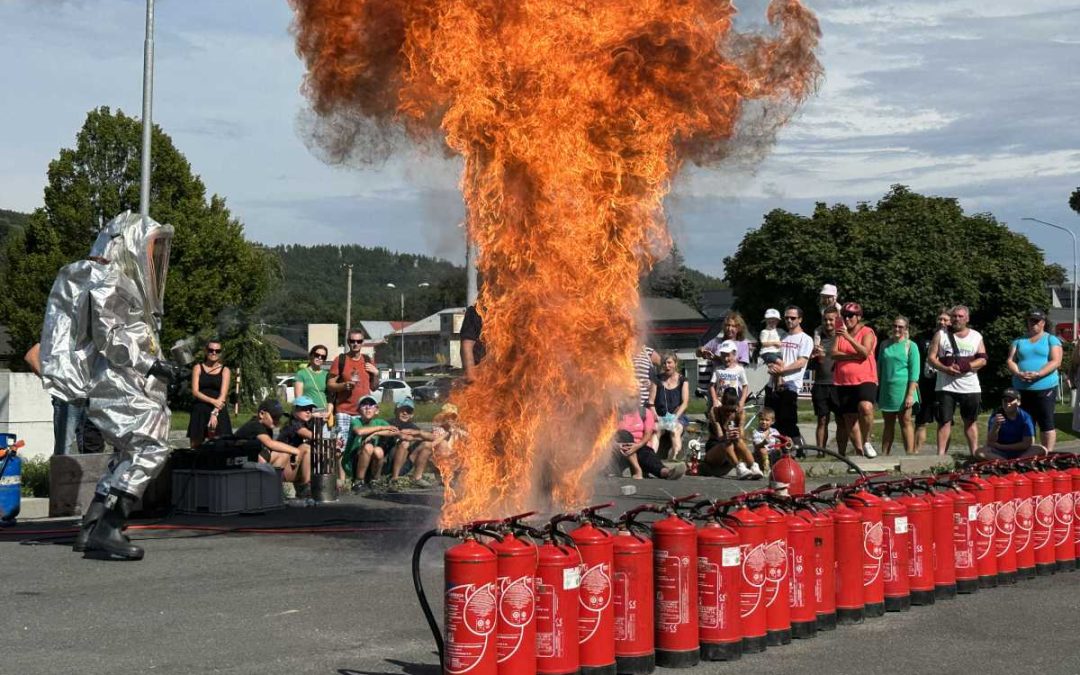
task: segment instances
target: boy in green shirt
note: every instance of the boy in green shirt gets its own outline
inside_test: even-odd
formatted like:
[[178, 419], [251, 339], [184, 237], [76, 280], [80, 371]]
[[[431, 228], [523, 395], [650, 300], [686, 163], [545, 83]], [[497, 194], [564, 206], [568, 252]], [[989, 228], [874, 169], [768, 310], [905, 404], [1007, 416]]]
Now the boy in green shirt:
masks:
[[378, 417], [378, 401], [372, 395], [365, 395], [358, 402], [358, 415], [352, 419], [349, 438], [342, 460], [342, 465], [346, 472], [355, 465], [353, 492], [362, 490], [370, 470], [371, 480], [366, 481], [368, 487], [380, 479], [385, 461], [386, 452], [383, 446], [392, 447], [393, 441], [383, 437], [396, 436], [397, 430], [386, 421]]

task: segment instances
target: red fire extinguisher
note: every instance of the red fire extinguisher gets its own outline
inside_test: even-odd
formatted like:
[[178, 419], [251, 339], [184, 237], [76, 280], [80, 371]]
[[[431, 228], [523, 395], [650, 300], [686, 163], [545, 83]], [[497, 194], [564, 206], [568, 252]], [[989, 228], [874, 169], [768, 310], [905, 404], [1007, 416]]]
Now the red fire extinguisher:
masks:
[[781, 450], [782, 456], [772, 465], [769, 476], [771, 488], [779, 495], [800, 495], [805, 493], [805, 474], [798, 462], [790, 456], [790, 448]]
[[582, 575], [579, 590], [579, 616], [578, 623], [579, 659], [582, 675], [615, 675], [616, 663], [614, 640], [614, 607], [612, 603], [612, 571], [614, 563], [613, 535], [600, 526], [614, 527], [614, 523], [597, 515], [598, 510], [610, 507], [611, 503], [585, 508], [576, 518], [582, 524], [570, 533], [582, 560]]
[[695, 666], [700, 660], [698, 615], [697, 560], [697, 535], [695, 526], [678, 513], [684, 503], [697, 499], [697, 494], [670, 500], [667, 508], [668, 516], [653, 525], [654, 566], [656, 651], [656, 665], [663, 667], [678, 668]]
[[1044, 471], [1038, 470], [1028, 474], [1032, 484], [1034, 519], [1032, 533], [1032, 544], [1034, 548], [1036, 575], [1041, 576], [1053, 574], [1056, 570], [1056, 550], [1053, 539], [1053, 533], [1055, 517], [1055, 496], [1052, 477]]
[[717, 507], [713, 506], [707, 522], [698, 531], [698, 564], [699, 622], [701, 658], [706, 661], [727, 661], [739, 659], [742, 653], [742, 630], [740, 617], [741, 557], [739, 535], [733, 527], [725, 522]]
[[909, 494], [899, 499], [907, 508], [909, 533], [908, 542], [908, 571], [912, 605], [921, 606], [935, 604], [935, 588], [934, 567], [932, 558], [934, 537], [932, 507], [925, 499]]
[[979, 574], [980, 588], [992, 588], [997, 586], [997, 566], [995, 552], [996, 518], [997, 503], [993, 486], [977, 474], [964, 475], [965, 489], [971, 490], [976, 498], [978, 507], [973, 525], [974, 531], [973, 538], [976, 563]]
[[1032, 536], [1034, 524], [1034, 509], [1031, 480], [1024, 474], [1019, 472], [1014, 464], [1011, 471], [1004, 477], [1012, 481], [1014, 488], [1014, 525], [1013, 538], [1017, 561], [1017, 574], [1019, 579], [1030, 579], [1035, 577], [1035, 556]]
[[766, 637], [768, 646], [778, 646], [790, 643], [792, 638], [791, 632], [789, 598], [787, 525], [785, 515], [767, 504], [761, 504], [753, 510], [766, 520], [765, 570], [766, 578], [763, 591], [766, 610], [767, 630]]
[[1049, 473], [1053, 481], [1055, 508], [1054, 524], [1053, 533], [1057, 571], [1074, 571], [1076, 566], [1076, 547], [1074, 539], [1073, 525], [1074, 513], [1072, 482], [1072, 476], [1064, 471], [1053, 469]]
[[817, 604], [815, 598], [816, 573], [815, 526], [812, 511], [804, 507], [796, 509], [786, 516], [788, 535], [789, 598], [791, 634], [794, 639], [806, 639], [815, 637], [817, 632]]
[[743, 638], [742, 647], [744, 653], [757, 653], [765, 650], [767, 646], [767, 622], [764, 592], [766, 581], [766, 524], [765, 519], [752, 511], [744, 503], [730, 514], [731, 518], [730, 522], [738, 533], [740, 545], [740, 564], [741, 588], [739, 596], [741, 629]]
[[831, 512], [835, 535], [835, 569], [836, 611], [838, 623], [842, 625], [862, 623], [865, 616], [863, 573], [864, 564], [862, 519], [859, 513], [840, 501]]
[[814, 532], [814, 594], [816, 610], [816, 624], [819, 631], [834, 631], [837, 625], [835, 576], [836, 572], [835, 557], [835, 532], [833, 520], [830, 512], [820, 508], [813, 514]]
[[1066, 471], [1072, 476], [1073, 496], [1074, 518], [1073, 522], [1075, 562], [1077, 569], [1080, 569], [1080, 523], [1078, 523], [1077, 511], [1080, 510], [1080, 466], [1076, 465], [1077, 460], [1074, 454], [1073, 459], [1074, 465]]
[[861, 486], [856, 491], [846, 494], [844, 498], [846, 504], [861, 515], [862, 523], [863, 576], [865, 615], [869, 617], [879, 617], [885, 614], [884, 595], [884, 581], [881, 572], [883, 553], [882, 549], [883, 543], [881, 500]]
[[882, 567], [885, 608], [887, 612], [908, 611], [911, 605], [911, 595], [909, 577], [910, 532], [907, 507], [899, 500], [882, 497], [882, 522], [883, 532]]
[[1017, 579], [1017, 560], [1015, 538], [1015, 487], [1012, 480], [1000, 475], [992, 475], [987, 479], [993, 486], [997, 507], [995, 516], [995, 554], [998, 573], [998, 584], [1007, 585], [1015, 584]]
[[975, 495], [963, 488], [963, 483], [959, 480], [950, 480], [952, 490], [951, 495], [954, 506], [954, 530], [955, 574], [958, 594], [974, 593], [979, 590], [978, 569], [974, 555], [974, 538], [972, 525], [976, 518], [978, 509]]
[[935, 595], [936, 599], [951, 599], [957, 596], [955, 565], [954, 503], [950, 492], [939, 488], [928, 487], [926, 498], [931, 506], [934, 536], [933, 541], [933, 556]]
[[[491, 521], [479, 521], [454, 529], [434, 529], [424, 533], [415, 545], [412, 560], [412, 575], [417, 597], [436, 643], [444, 675], [497, 675], [496, 633], [497, 617], [497, 555], [487, 546], [477, 541], [478, 534], [499, 538], [498, 534], [488, 529], [495, 524]], [[446, 537], [462, 540], [444, 553], [444, 619], [444, 632], [440, 630], [423, 589], [420, 565], [423, 549], [427, 542], [436, 537]]]
[[534, 514], [528, 513], [507, 518], [499, 529], [503, 539], [492, 541], [489, 545], [497, 557], [497, 613], [496, 644], [498, 675], [530, 675], [536, 673], [536, 628], [535, 623], [537, 566], [539, 557], [539, 550], [530, 540], [517, 536], [528, 530], [520, 521]]
[[575, 514], [561, 514], [552, 518], [545, 531], [545, 542], [539, 547], [537, 575], [536, 635], [537, 672], [541, 675], [566, 675], [577, 672], [580, 668], [578, 631], [581, 577], [581, 559], [571, 537], [558, 530], [558, 524], [575, 519]]
[[642, 505], [623, 514], [619, 520], [619, 525], [613, 544], [614, 565], [613, 570], [614, 640], [617, 673], [621, 675], [648, 675], [655, 670], [654, 602], [653, 583], [654, 579], [653, 560], [653, 546], [648, 527], [635, 521], [638, 514], [651, 510], [651, 505]]

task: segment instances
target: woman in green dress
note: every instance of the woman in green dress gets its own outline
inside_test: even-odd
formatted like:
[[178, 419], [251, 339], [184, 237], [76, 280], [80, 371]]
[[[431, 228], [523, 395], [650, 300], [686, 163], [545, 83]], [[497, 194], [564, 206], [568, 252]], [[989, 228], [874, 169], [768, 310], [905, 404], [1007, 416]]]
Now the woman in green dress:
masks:
[[914, 445], [915, 433], [913, 416], [915, 407], [920, 401], [918, 383], [921, 370], [919, 350], [917, 345], [909, 339], [909, 321], [903, 316], [896, 316], [892, 326], [892, 337], [881, 346], [878, 358], [879, 378], [879, 407], [883, 414], [884, 426], [882, 436], [882, 445], [885, 456], [890, 454], [894, 436], [894, 428], [898, 418], [906, 454], [918, 454]]

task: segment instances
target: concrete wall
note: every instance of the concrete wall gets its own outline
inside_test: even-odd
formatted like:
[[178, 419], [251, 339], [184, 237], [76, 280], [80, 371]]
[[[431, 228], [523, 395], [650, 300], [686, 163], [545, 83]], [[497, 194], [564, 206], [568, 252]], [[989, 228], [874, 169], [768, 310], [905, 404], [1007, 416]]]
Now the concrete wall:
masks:
[[54, 443], [52, 417], [53, 411], [50, 397], [43, 389], [39, 378], [31, 373], [0, 371], [0, 432], [13, 433], [27, 443], [22, 452], [24, 457], [47, 456], [52, 455]]

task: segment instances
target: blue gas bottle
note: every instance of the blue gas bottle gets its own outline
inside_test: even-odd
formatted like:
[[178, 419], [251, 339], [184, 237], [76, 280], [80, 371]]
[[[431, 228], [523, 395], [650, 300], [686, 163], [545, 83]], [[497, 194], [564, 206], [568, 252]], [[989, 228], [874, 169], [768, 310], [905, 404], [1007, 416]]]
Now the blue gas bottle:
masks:
[[16, 443], [16, 434], [0, 433], [0, 527], [14, 525], [21, 509], [21, 480], [22, 460], [17, 454], [17, 450], [21, 443]]

